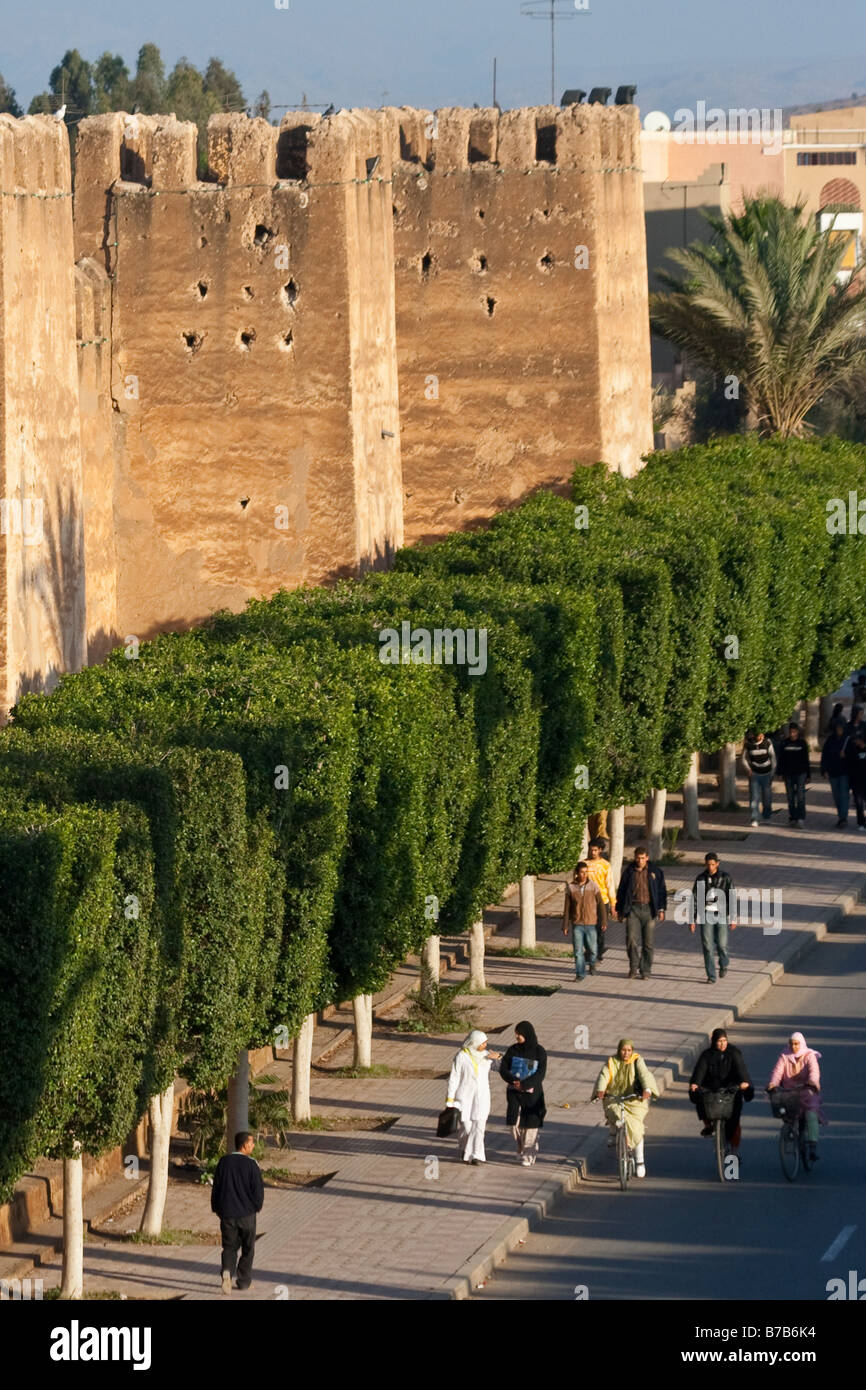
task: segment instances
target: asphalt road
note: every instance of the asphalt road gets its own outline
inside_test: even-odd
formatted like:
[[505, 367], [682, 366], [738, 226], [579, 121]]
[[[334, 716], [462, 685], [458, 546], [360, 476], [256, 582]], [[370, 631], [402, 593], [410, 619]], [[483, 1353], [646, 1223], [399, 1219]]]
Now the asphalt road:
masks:
[[[722, 1185], [717, 1178], [712, 1140], [701, 1139], [694, 1109], [687, 1099], [687, 1077], [669, 1089], [649, 1113], [646, 1179], [619, 1191], [612, 1154], [602, 1156], [591, 1175], [493, 1276], [473, 1300], [575, 1300], [577, 1286], [586, 1286], [590, 1300], [653, 1299], [827, 1300], [827, 1281], [855, 1270], [866, 1280], [866, 914], [847, 917], [840, 929], [828, 935], [740, 1022], [729, 1026], [729, 1039], [743, 1050], [757, 1092], [754, 1102], [744, 1107], [740, 1178]], [[817, 1167], [791, 1184], [782, 1176], [778, 1154], [778, 1122], [773, 1119], [763, 1089], [780, 1048], [796, 1027], [822, 1056], [822, 1084], [830, 1126], [822, 1129]]]

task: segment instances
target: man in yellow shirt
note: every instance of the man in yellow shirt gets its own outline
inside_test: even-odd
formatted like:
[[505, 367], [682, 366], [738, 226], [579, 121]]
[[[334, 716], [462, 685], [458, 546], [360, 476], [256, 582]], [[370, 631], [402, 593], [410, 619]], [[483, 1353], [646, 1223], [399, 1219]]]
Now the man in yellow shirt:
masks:
[[605, 935], [607, 928], [609, 914], [615, 902], [616, 892], [610, 862], [602, 856], [606, 843], [601, 836], [590, 839], [586, 864], [589, 879], [599, 888], [601, 900], [601, 912], [597, 959], [601, 962], [605, 949]]

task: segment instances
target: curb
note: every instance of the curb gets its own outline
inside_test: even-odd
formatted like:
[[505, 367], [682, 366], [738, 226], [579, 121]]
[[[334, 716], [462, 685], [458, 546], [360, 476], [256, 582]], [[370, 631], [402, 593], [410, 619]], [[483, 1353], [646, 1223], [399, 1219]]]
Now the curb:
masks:
[[[603, 1129], [597, 1131], [598, 1139], [591, 1135], [580, 1140], [555, 1171], [496, 1231], [455, 1274], [427, 1296], [431, 1300], [468, 1300], [507, 1257], [589, 1174], [589, 1157], [595, 1158], [604, 1146]], [[779, 958], [762, 966], [757, 979], [746, 987], [736, 1002], [724, 1011], [721, 1027], [730, 1024], [754, 1006], [790, 968], [794, 966], [866, 899], [866, 879], [864, 875], [856, 892], [844, 892], [826, 911], [822, 920], [803, 930], [784, 948]], [[707, 1044], [709, 1029], [686, 1038], [676, 1054], [669, 1055], [654, 1070], [661, 1095], [682, 1072], [691, 1067]]]

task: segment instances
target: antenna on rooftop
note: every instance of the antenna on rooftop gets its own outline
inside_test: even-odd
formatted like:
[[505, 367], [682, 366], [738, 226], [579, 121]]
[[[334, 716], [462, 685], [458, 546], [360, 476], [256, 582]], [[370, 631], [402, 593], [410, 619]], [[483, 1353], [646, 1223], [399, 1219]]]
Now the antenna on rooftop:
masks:
[[556, 87], [555, 73], [556, 67], [556, 21], [574, 19], [578, 13], [587, 13], [589, 9], [589, 0], [538, 0], [524, 0], [521, 6], [521, 14], [536, 20], [544, 20], [550, 24], [551, 75], [551, 88], [550, 105], [556, 105], [555, 91]]

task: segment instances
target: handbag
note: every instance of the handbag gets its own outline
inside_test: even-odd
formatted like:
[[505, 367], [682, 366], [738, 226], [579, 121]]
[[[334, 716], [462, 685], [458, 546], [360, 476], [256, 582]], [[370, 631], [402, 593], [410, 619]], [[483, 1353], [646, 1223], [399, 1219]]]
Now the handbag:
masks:
[[452, 1136], [457, 1130], [459, 1126], [460, 1116], [460, 1110], [456, 1107], [446, 1107], [440, 1114], [438, 1118], [437, 1129], [437, 1137], [444, 1138]]

